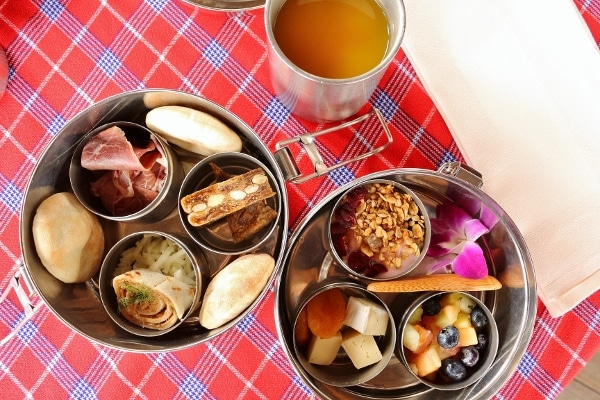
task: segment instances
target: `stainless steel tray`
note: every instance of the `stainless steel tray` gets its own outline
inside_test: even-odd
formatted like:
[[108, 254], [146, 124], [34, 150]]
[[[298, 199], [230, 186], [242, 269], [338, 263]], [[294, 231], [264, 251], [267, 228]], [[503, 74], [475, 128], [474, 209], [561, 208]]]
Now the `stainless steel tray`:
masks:
[[[135, 352], [167, 351], [185, 348], [210, 340], [233, 327], [253, 309], [270, 289], [270, 284], [277, 275], [286, 247], [288, 216], [285, 181], [277, 163], [267, 147], [247, 125], [232, 113], [209, 100], [182, 92], [158, 89], [150, 89], [121, 93], [93, 105], [76, 116], [62, 129], [48, 146], [34, 169], [25, 194], [21, 212], [20, 235], [23, 263], [10, 284], [17, 293], [25, 309], [25, 317], [1, 343], [9, 339], [43, 303], [67, 326], [93, 341], [111, 347]], [[42, 264], [36, 252], [31, 230], [33, 217], [40, 202], [51, 194], [60, 191], [71, 191], [68, 172], [71, 157], [78, 142], [85, 133], [96, 127], [112, 121], [130, 121], [144, 125], [146, 113], [151, 109], [163, 105], [180, 105], [207, 112], [219, 118], [239, 134], [243, 143], [243, 152], [251, 154], [267, 166], [276, 178], [283, 204], [277, 226], [270, 239], [258, 250], [272, 255], [277, 263], [268, 283], [255, 301], [237, 317], [219, 328], [208, 330], [200, 326], [197, 316], [188, 318], [180, 327], [164, 335], [153, 338], [136, 336], [118, 327], [109, 316], [102, 305], [98, 290], [97, 279], [93, 278], [85, 283], [65, 284], [52, 277]], [[101, 219], [106, 237], [105, 252], [119, 239], [132, 232], [144, 230], [156, 230], [187, 236], [176, 207], [164, 220], [151, 224], [117, 222]], [[201, 249], [199, 244], [193, 248], [207, 258], [212, 277], [236, 256], [229, 256]], [[186, 173], [199, 160], [200, 156], [181, 150], [177, 150]], [[26, 299], [20, 280], [22, 276], [32, 292], [32, 297], [39, 296], [39, 302], [34, 305]]]
[[[320, 397], [326, 399], [396, 399], [400, 398], [423, 399], [451, 398], [464, 399], [479, 399], [491, 397], [508, 379], [523, 355], [531, 337], [537, 304], [535, 278], [531, 260], [523, 238], [512, 221], [499, 205], [477, 187], [466, 181], [444, 172], [415, 169], [397, 169], [371, 174], [339, 188], [328, 196], [303, 219], [288, 241], [288, 249], [276, 281], [275, 296], [275, 318], [282, 345], [296, 371], [306, 384]], [[409, 187], [422, 199], [431, 215], [435, 215], [435, 206], [445, 200], [474, 203], [486, 207], [498, 217], [499, 223], [480, 241], [492, 273], [502, 282], [503, 288], [497, 291], [476, 293], [493, 312], [498, 325], [500, 340], [498, 355], [494, 363], [481, 381], [462, 390], [444, 393], [427, 388], [412, 377], [395, 355], [381, 375], [361, 385], [343, 388], [334, 387], [315, 380], [302, 367], [293, 350], [292, 319], [303, 291], [308, 285], [327, 276], [347, 276], [342, 267], [328, 261], [327, 230], [327, 217], [337, 198], [349, 187], [372, 178], [382, 178], [395, 180]], [[402, 307], [409, 303], [415, 294], [389, 294], [382, 297], [390, 307], [396, 322], [400, 320]]]

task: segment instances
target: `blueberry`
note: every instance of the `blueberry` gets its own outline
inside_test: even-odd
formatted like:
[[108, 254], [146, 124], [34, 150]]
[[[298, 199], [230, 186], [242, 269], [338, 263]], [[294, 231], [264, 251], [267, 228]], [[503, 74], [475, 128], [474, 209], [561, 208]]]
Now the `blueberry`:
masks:
[[438, 344], [442, 347], [448, 349], [453, 348], [457, 346], [459, 342], [459, 332], [457, 328], [451, 325], [441, 329], [437, 337]]
[[478, 341], [478, 342], [474, 347], [478, 350], [484, 350], [487, 345], [488, 339], [485, 333], [478, 333], [477, 337]]
[[478, 306], [475, 306], [471, 312], [471, 322], [473, 326], [476, 330], [479, 330], [483, 328], [488, 324], [488, 320], [482, 308]]
[[451, 358], [446, 358], [448, 359], [443, 360], [441, 365], [440, 372], [443, 378], [447, 381], [454, 382], [458, 382], [464, 380], [467, 376], [467, 370], [464, 364], [459, 360]]
[[479, 359], [479, 351], [473, 346], [467, 346], [462, 348], [459, 352], [459, 358], [464, 365], [468, 367], [473, 367], [478, 363]]
[[432, 297], [423, 302], [422, 307], [423, 311], [423, 315], [427, 315], [431, 316], [435, 315], [439, 313], [441, 309], [441, 305], [439, 301], [439, 298], [435, 297]]

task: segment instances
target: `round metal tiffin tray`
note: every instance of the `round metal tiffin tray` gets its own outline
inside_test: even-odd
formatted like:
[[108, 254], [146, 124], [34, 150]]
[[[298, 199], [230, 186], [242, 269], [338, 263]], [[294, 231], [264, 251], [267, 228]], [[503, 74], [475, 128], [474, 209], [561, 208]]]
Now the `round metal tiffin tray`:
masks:
[[[288, 241], [288, 248], [276, 284], [275, 313], [278, 331], [283, 347], [296, 371], [306, 383], [321, 399], [396, 399], [400, 398], [425, 399], [451, 398], [456, 399], [482, 399], [491, 397], [508, 379], [517, 366], [525, 351], [531, 337], [537, 304], [535, 281], [532, 263], [523, 238], [513, 222], [497, 204], [476, 186], [451, 174], [444, 167], [437, 171], [414, 169], [401, 169], [378, 172], [358, 179], [338, 189], [327, 197], [304, 218]], [[432, 389], [417, 381], [395, 354], [385, 369], [373, 379], [355, 386], [340, 387], [327, 384], [313, 378], [302, 366], [294, 351], [293, 343], [294, 337], [293, 322], [304, 292], [316, 283], [325, 279], [347, 278], [349, 274], [331, 257], [327, 239], [328, 217], [338, 198], [351, 187], [373, 179], [387, 179], [399, 182], [413, 191], [422, 200], [430, 215], [434, 218], [436, 206], [445, 201], [451, 201], [458, 205], [485, 208], [496, 216], [498, 221], [490, 231], [478, 240], [485, 255], [490, 274], [496, 277], [502, 284], [502, 288], [495, 291], [471, 292], [490, 309], [497, 324], [499, 335], [499, 345], [497, 355], [491, 367], [480, 380], [463, 389], [443, 392], [437, 389]], [[419, 293], [379, 294], [388, 306], [396, 323], [402, 319], [403, 312]], [[407, 276], [422, 273], [418, 267]]]
[[[246, 124], [227, 110], [205, 99], [181, 92], [157, 89], [127, 92], [103, 100], [80, 113], [65, 125], [48, 146], [34, 169], [26, 190], [21, 211], [20, 238], [24, 264], [20, 272], [26, 279], [28, 286], [38, 294], [44, 304], [67, 326], [93, 341], [111, 347], [134, 352], [167, 351], [189, 347], [209, 340], [233, 327], [257, 305], [268, 290], [277, 273], [285, 251], [288, 220], [288, 206], [280, 207], [276, 226], [269, 238], [253, 251], [271, 254], [275, 261], [275, 267], [261, 293], [241, 314], [218, 328], [206, 329], [199, 324], [197, 311], [174, 330], [157, 337], [146, 337], [132, 334], [121, 328], [110, 318], [101, 301], [97, 276], [83, 283], [66, 284], [53, 277], [42, 264], [36, 252], [32, 231], [32, 222], [37, 208], [44, 199], [57, 192], [72, 192], [69, 177], [70, 160], [78, 144], [87, 132], [95, 128], [114, 121], [128, 121], [143, 125], [148, 111], [159, 106], [176, 105], [192, 108], [212, 114], [233, 129], [242, 138], [242, 152], [251, 155], [265, 165], [274, 178], [281, 204], [286, 204], [285, 180], [274, 158], [265, 145]], [[172, 212], [160, 221], [151, 223], [131, 222], [100, 218], [105, 236], [105, 254], [117, 241], [134, 232], [153, 230], [183, 236], [187, 235], [182, 223], [175, 203]], [[240, 255], [206, 250], [196, 243], [193, 248], [200, 258], [206, 260], [212, 277], [225, 266]], [[203, 157], [172, 146], [177, 152], [185, 174]]]

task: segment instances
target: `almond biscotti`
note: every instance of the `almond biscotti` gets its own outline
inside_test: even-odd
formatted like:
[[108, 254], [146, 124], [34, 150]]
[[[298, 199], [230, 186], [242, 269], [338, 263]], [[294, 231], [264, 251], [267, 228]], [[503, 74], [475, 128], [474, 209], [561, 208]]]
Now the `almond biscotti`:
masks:
[[[277, 217], [277, 212], [264, 201], [259, 201], [249, 206], [230, 214], [226, 217], [228, 225], [230, 229], [234, 243], [240, 243], [254, 235], [269, 224], [273, 220]], [[225, 181], [233, 177], [214, 163], [209, 163], [217, 182]]]
[[191, 225], [198, 227], [203, 226], [255, 203], [271, 197], [276, 194], [271, 187], [268, 177], [262, 168], [258, 168], [239, 175], [235, 176], [225, 181], [214, 184], [183, 197], [180, 202], [183, 210], [188, 214], [188, 220]]

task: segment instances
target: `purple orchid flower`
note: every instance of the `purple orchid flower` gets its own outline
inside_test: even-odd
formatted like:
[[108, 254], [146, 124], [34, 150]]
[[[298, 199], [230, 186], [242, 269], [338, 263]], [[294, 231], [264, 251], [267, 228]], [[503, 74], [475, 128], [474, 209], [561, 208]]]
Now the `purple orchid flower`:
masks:
[[432, 273], [444, 267], [449, 267], [458, 275], [474, 279], [479, 279], [487, 276], [488, 272], [487, 264], [482, 249], [476, 242], [482, 235], [486, 234], [497, 221], [492, 212], [485, 212], [482, 207], [479, 211], [480, 219], [475, 218], [458, 206], [450, 202], [444, 202], [436, 207], [436, 218], [431, 219], [432, 234], [427, 256], [431, 258], [427, 267], [428, 273]]

